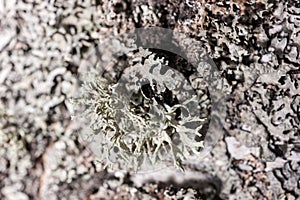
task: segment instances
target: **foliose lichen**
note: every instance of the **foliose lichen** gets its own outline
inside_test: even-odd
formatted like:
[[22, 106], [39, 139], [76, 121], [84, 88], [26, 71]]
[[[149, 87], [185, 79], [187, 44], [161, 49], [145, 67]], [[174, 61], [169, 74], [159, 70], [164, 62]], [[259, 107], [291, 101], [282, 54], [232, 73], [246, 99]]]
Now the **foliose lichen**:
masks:
[[140, 49], [130, 53], [133, 53], [134, 57], [130, 63], [130, 67], [126, 68], [119, 76], [111, 76], [106, 73], [100, 73], [96, 71], [92, 71], [86, 74], [82, 86], [82, 94], [77, 98], [72, 100], [75, 105], [84, 106], [86, 110], [80, 116], [89, 119], [90, 137], [97, 137], [98, 148], [101, 149], [101, 159], [106, 160], [113, 163], [117, 163], [130, 169], [137, 170], [147, 168], [156, 164], [166, 166], [173, 165], [183, 170], [182, 161], [190, 155], [194, 155], [200, 152], [203, 147], [203, 139], [200, 130], [207, 119], [200, 117], [199, 110], [199, 99], [196, 93], [190, 84], [181, 73], [167, 66], [169, 63], [162, 58], [158, 58], [155, 53], [148, 50]]

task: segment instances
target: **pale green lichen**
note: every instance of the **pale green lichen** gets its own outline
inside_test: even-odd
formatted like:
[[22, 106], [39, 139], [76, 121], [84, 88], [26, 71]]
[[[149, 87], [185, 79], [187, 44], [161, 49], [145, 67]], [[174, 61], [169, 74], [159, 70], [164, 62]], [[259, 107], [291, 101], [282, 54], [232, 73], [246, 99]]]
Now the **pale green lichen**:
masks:
[[[138, 63], [130, 69], [124, 72], [124, 76], [118, 82], [93, 72], [89, 73], [82, 86], [83, 92], [79, 98], [73, 99], [73, 102], [78, 105], [85, 106], [86, 110], [81, 116], [90, 119], [89, 127], [92, 131], [91, 136], [96, 135], [101, 138], [98, 143], [102, 153], [101, 159], [106, 159], [112, 162], [116, 162], [123, 163], [130, 168], [138, 171], [143, 166], [172, 161], [175, 166], [183, 170], [182, 161], [189, 155], [197, 154], [203, 146], [203, 141], [200, 140], [201, 136], [199, 131], [202, 127], [202, 122], [206, 119], [201, 119], [195, 110], [198, 110], [198, 98], [196, 94], [183, 94], [187, 91], [192, 91], [181, 81], [180, 74], [176, 74], [173, 70], [166, 69], [164, 74], [159, 74], [162, 70], [163, 59], [154, 59], [154, 56], [147, 54], [147, 60], [144, 64]], [[174, 103], [175, 98], [180, 100]]]

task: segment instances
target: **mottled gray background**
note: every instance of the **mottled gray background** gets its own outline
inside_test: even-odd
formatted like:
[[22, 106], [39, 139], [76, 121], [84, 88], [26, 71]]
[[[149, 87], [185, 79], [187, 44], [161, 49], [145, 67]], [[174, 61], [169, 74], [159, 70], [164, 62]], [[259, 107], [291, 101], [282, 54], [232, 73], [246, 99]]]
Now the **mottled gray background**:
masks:
[[[0, 5], [0, 155], [0, 199], [133, 199], [298, 199], [300, 194], [300, 153], [299, 126], [300, 122], [299, 49], [300, 5], [292, 1], [261, 0], [257, 1], [180, 1], [176, 0], [126, 1], [113, 0], [75, 1], [1, 0]], [[156, 173], [140, 174], [117, 170], [105, 170], [103, 164], [98, 163], [90, 151], [79, 141], [76, 131], [80, 128], [80, 124], [70, 120], [74, 109], [67, 100], [78, 92], [78, 72], [83, 71], [90, 65], [89, 50], [110, 35], [117, 35], [131, 29], [150, 26], [160, 26], [185, 33], [201, 42], [219, 69], [226, 93], [230, 96], [226, 104], [227, 115], [224, 127], [225, 134], [206, 158], [200, 162], [188, 164], [186, 174], [168, 170]]]

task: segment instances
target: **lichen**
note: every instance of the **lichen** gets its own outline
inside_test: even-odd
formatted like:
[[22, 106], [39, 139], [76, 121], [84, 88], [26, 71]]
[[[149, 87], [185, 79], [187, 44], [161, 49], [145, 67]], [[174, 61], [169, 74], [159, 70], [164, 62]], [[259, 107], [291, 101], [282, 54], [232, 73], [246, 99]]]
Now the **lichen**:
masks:
[[199, 100], [197, 95], [184, 76], [177, 71], [167, 66], [168, 62], [161, 58], [155, 57], [155, 54], [147, 50], [139, 49], [135, 56], [134, 62], [131, 67], [125, 69], [119, 79], [107, 76], [96, 71], [90, 72], [85, 77], [82, 87], [82, 95], [73, 100], [74, 104], [83, 106], [87, 109], [81, 116], [89, 119], [90, 137], [98, 137], [100, 152], [102, 152], [101, 158], [113, 163], [123, 163], [131, 169], [137, 170], [157, 164], [168, 165], [172, 162], [176, 167], [183, 170], [182, 161], [190, 155], [194, 155], [200, 152], [203, 147], [200, 130], [203, 124], [206, 119], [199, 117]]

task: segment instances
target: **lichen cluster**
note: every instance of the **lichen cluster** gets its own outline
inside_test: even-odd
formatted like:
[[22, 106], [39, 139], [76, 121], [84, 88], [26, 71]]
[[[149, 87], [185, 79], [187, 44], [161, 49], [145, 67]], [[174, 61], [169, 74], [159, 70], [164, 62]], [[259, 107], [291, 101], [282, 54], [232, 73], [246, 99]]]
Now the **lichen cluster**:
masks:
[[82, 94], [78, 99], [73, 99], [75, 104], [84, 106], [86, 110], [81, 116], [89, 119], [90, 137], [97, 137], [101, 151], [101, 159], [106, 159], [111, 162], [116, 163], [123, 163], [131, 169], [137, 170], [158, 164], [166, 166], [173, 162], [173, 165], [183, 170], [182, 162], [187, 156], [198, 154], [203, 146], [203, 141], [200, 131], [205, 120], [199, 117], [199, 100], [193, 89], [181, 74], [177, 71], [167, 66], [168, 62], [161, 58], [155, 58], [155, 54], [149, 51], [140, 49], [135, 56], [139, 57], [131, 67], [125, 69], [119, 79], [109, 77], [94, 71], [85, 76], [82, 87]]

